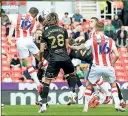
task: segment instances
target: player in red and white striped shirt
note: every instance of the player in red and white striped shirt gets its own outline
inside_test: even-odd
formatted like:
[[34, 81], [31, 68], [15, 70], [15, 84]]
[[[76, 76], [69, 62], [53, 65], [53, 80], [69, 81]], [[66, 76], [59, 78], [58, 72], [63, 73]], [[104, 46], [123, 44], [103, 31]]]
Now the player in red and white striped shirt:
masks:
[[[80, 49], [84, 48], [88, 49], [88, 48], [92, 47], [93, 55], [93, 64], [90, 71], [88, 79], [92, 84], [96, 84], [95, 83], [100, 86], [101, 89], [104, 90], [105, 93], [107, 97], [106, 98], [106, 99], [110, 99], [111, 98], [111, 94], [108, 90], [103, 81], [100, 81], [100, 77], [103, 76], [109, 79], [109, 83], [113, 84], [112, 85], [112, 93], [115, 103], [115, 109], [119, 110], [120, 111], [125, 111], [125, 109], [121, 108], [120, 103], [120, 101], [118, 97], [118, 91], [117, 89], [115, 80], [116, 80], [115, 76], [115, 72], [113, 67], [119, 56], [117, 49], [114, 42], [111, 38], [106, 37], [104, 34], [104, 24], [99, 22], [96, 25], [96, 32], [95, 37], [94, 37], [86, 42], [85, 44], [78, 46], [69, 46], [73, 49], [79, 50]], [[88, 112], [88, 105], [92, 91], [92, 88], [87, 88], [85, 94], [85, 104], [84, 111]], [[112, 62], [110, 56], [113, 51], [115, 55], [115, 57]]]
[[34, 55], [40, 62], [39, 51], [39, 50], [33, 41], [33, 34], [36, 30], [36, 19], [37, 15], [39, 12], [37, 8], [33, 7], [31, 7], [28, 13], [24, 15], [22, 14], [18, 14], [17, 18], [15, 19], [14, 17], [12, 20], [12, 25], [13, 25], [11, 29], [10, 28], [9, 36], [9, 40], [10, 42], [14, 29], [15, 29], [16, 40], [16, 44], [19, 54], [20, 58], [24, 61], [27, 66], [28, 71], [31, 77], [37, 85], [38, 87], [38, 89], [39, 93], [41, 88], [42, 90], [42, 86], [39, 81], [37, 77], [37, 73], [35, 69], [34, 69], [30, 60], [29, 61], [29, 57], [31, 54]]

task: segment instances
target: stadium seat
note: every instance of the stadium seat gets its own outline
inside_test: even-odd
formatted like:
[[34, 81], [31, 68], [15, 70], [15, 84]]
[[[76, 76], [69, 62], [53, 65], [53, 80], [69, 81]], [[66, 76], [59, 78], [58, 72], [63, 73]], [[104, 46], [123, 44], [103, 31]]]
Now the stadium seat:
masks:
[[4, 26], [2, 26], [2, 29], [1, 33], [2, 39], [6, 38], [6, 27]]
[[123, 51], [127, 52], [127, 48], [123, 47], [122, 47], [118, 49], [119, 51], [123, 52]]
[[128, 57], [124, 57], [123, 59], [122, 57], [122, 60], [124, 64], [128, 64]]
[[11, 55], [15, 55], [16, 54], [17, 55], [18, 54], [16, 46], [10, 46], [9, 51]]
[[2, 72], [10, 72], [10, 67], [6, 65], [2, 65]]
[[7, 37], [3, 37], [2, 35], [1, 39], [4, 40], [8, 41], [6, 40], [8, 40]]
[[22, 83], [23, 81], [16, 78], [17, 79], [13, 79], [13, 82], [18, 83]]
[[12, 68], [12, 72], [16, 73], [14, 72], [18, 72], [22, 73], [22, 69], [19, 67], [17, 68]]
[[12, 74], [12, 78], [15, 78], [13, 79], [18, 78], [24, 77], [23, 76], [21, 72], [13, 72]]
[[3, 47], [8, 47], [9, 49], [9, 45], [5, 42], [2, 42], [1, 45]]
[[125, 53], [121, 55], [123, 59], [124, 58], [128, 58], [128, 54], [125, 54]]
[[2, 62], [2, 67], [7, 66], [9, 66], [10, 65], [8, 61], [6, 61], [8, 60], [4, 58], [4, 60]]
[[9, 0], [9, 4], [12, 5], [16, 5], [16, 1], [15, 0], [11, 0], [10, 2]]
[[118, 76], [125, 77], [126, 75], [127, 74], [123, 71], [116, 71], [116, 76]]
[[116, 80], [120, 82], [124, 82], [125, 81], [124, 77], [120, 76], [116, 76]]
[[9, 46], [5, 45], [6, 46], [2, 46], [2, 50], [3, 49], [7, 52], [9, 52]]
[[2, 1], [2, 5], [6, 5], [7, 1]]
[[8, 43], [7, 39], [3, 39], [2, 42], [2, 43], [6, 43], [7, 44]]
[[21, 6], [25, 6], [26, 5], [26, 1], [18, 1], [18, 5]]

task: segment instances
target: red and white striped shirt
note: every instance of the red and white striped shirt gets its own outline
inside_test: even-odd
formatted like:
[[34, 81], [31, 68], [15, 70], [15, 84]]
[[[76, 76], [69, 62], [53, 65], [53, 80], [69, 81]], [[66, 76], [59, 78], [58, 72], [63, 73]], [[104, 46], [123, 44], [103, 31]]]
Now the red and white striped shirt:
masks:
[[28, 12], [27, 14], [23, 15], [22, 14], [18, 14], [16, 17], [16, 19], [12, 19], [12, 24], [13, 24], [15, 28], [16, 38], [26, 38], [31, 36], [32, 32], [34, 32], [36, 29], [36, 23], [35, 25], [36, 21]]
[[[110, 38], [104, 35], [100, 36], [98, 37], [96, 34], [94, 37], [90, 39], [85, 43], [85, 47], [88, 48], [91, 46], [92, 46], [93, 56], [93, 64], [103, 66], [111, 66], [111, 59], [110, 55], [111, 57], [111, 52], [114, 50], [116, 46], [115, 47], [115, 42]], [[98, 38], [100, 37], [100, 39]]]
[[89, 39], [90, 39], [94, 37], [96, 33], [95, 34], [95, 30], [92, 30], [89, 34]]

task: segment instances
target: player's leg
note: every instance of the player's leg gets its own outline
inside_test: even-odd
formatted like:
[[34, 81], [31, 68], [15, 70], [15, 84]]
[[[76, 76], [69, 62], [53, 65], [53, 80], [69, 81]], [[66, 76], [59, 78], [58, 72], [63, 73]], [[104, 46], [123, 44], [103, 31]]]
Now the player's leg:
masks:
[[[91, 84], [95, 84], [97, 81], [98, 80], [99, 80], [102, 74], [99, 67], [95, 66], [92, 66], [89, 74], [88, 79], [89, 80]], [[88, 104], [91, 97], [92, 89], [92, 85], [89, 85], [89, 90], [87, 87], [86, 90], [88, 92], [85, 92], [85, 97], [86, 95], [85, 100], [86, 101], [85, 104], [84, 111], [86, 111], [87, 113], [88, 109]], [[100, 82], [96, 84], [102, 85], [103, 83], [104, 82]], [[91, 88], [91, 89], [90, 90], [90, 88]]]
[[[37, 74], [38, 78], [42, 84], [43, 85], [45, 81], [45, 73], [48, 65], [48, 61], [44, 59], [42, 62], [42, 64], [40, 68], [39, 66], [38, 73]], [[40, 105], [38, 106], [42, 107], [42, 99], [40, 95], [39, 96], [39, 101], [36, 102], [36, 105]], [[48, 109], [49, 106], [47, 102], [46, 106]]]
[[[32, 63], [28, 57], [30, 56], [28, 44], [32, 45], [31, 44], [31, 41], [30, 43], [29, 38], [25, 38], [27, 39], [21, 39], [17, 40], [17, 42], [16, 43], [20, 58], [25, 62], [28, 72], [29, 73], [31, 77], [37, 85], [38, 86], [38, 90], [40, 93], [41, 85], [38, 79], [36, 70], [34, 68], [32, 65]], [[37, 47], [36, 49], [36, 53], [40, 52], [39, 51]]]
[[108, 76], [109, 80], [110, 80], [111, 86], [112, 90], [111, 88], [113, 98], [115, 103], [115, 109], [121, 111], [125, 111], [125, 109], [123, 109], [120, 105], [120, 100], [118, 96], [118, 90], [116, 84], [115, 71], [113, 67], [107, 67], [105, 72], [103, 73]]
[[69, 87], [70, 91], [68, 97], [69, 97], [69, 101], [68, 101], [67, 105], [71, 105], [71, 104], [76, 102], [77, 96], [75, 91], [76, 81], [76, 76], [73, 74], [69, 74], [69, 78], [68, 76], [67, 80]]
[[118, 96], [120, 100], [120, 104], [122, 107], [123, 108], [127, 107], [126, 106], [126, 102], [125, 104], [122, 93], [119, 86], [117, 82], [116, 81], [116, 86], [118, 90]]
[[41, 112], [45, 112], [47, 109], [47, 104], [46, 106], [47, 102], [47, 99], [49, 91], [49, 86], [51, 82], [52, 79], [56, 77], [57, 77], [58, 73], [59, 73], [60, 69], [57, 65], [58, 64], [54, 61], [50, 61], [46, 70], [45, 76], [45, 80], [43, 84], [43, 88], [41, 93], [40, 94], [42, 100], [41, 103], [42, 101], [42, 106], [39, 111], [41, 114]]
[[[92, 74], [92, 69], [91, 71], [92, 66], [92, 64], [89, 68], [89, 71], [87, 75], [86, 84], [85, 97], [85, 102], [83, 111], [86, 112], [88, 112], [88, 108], [90, 105], [89, 103], [90, 101], [92, 105], [94, 100], [92, 101], [91, 101], [91, 97], [93, 88], [92, 83], [90, 83], [89, 79]], [[91, 75], [90, 76], [90, 74], [91, 74]]]
[[109, 92], [108, 88], [106, 84], [106, 82], [105, 84], [102, 78], [99, 78], [96, 82], [96, 83], [106, 95], [106, 98], [104, 103], [107, 104], [110, 102], [111, 98], [111, 92]]
[[61, 65], [60, 66], [63, 70], [67, 79], [68, 84], [70, 89], [69, 97], [69, 101], [68, 101], [67, 105], [71, 105], [71, 104], [76, 102], [77, 96], [75, 92], [76, 80], [76, 76], [74, 72], [74, 67], [70, 59], [65, 61], [64, 61], [60, 63]]
[[76, 75], [77, 81], [76, 81], [79, 88], [79, 91], [78, 96], [80, 100], [84, 95], [85, 91], [85, 88], [80, 80], [81, 79], [77, 76], [79, 75]]
[[89, 102], [91, 99], [92, 92], [93, 88], [91, 83], [88, 81], [88, 85], [86, 86], [85, 95], [85, 100], [84, 107], [83, 111], [86, 112], [88, 111], [89, 103]]

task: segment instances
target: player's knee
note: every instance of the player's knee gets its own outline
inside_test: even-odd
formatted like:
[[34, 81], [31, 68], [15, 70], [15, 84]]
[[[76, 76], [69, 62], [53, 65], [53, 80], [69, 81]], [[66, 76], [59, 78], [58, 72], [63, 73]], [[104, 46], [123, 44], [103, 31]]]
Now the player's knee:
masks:
[[51, 79], [45, 78], [44, 84], [45, 83], [50, 84], [51, 83]]

